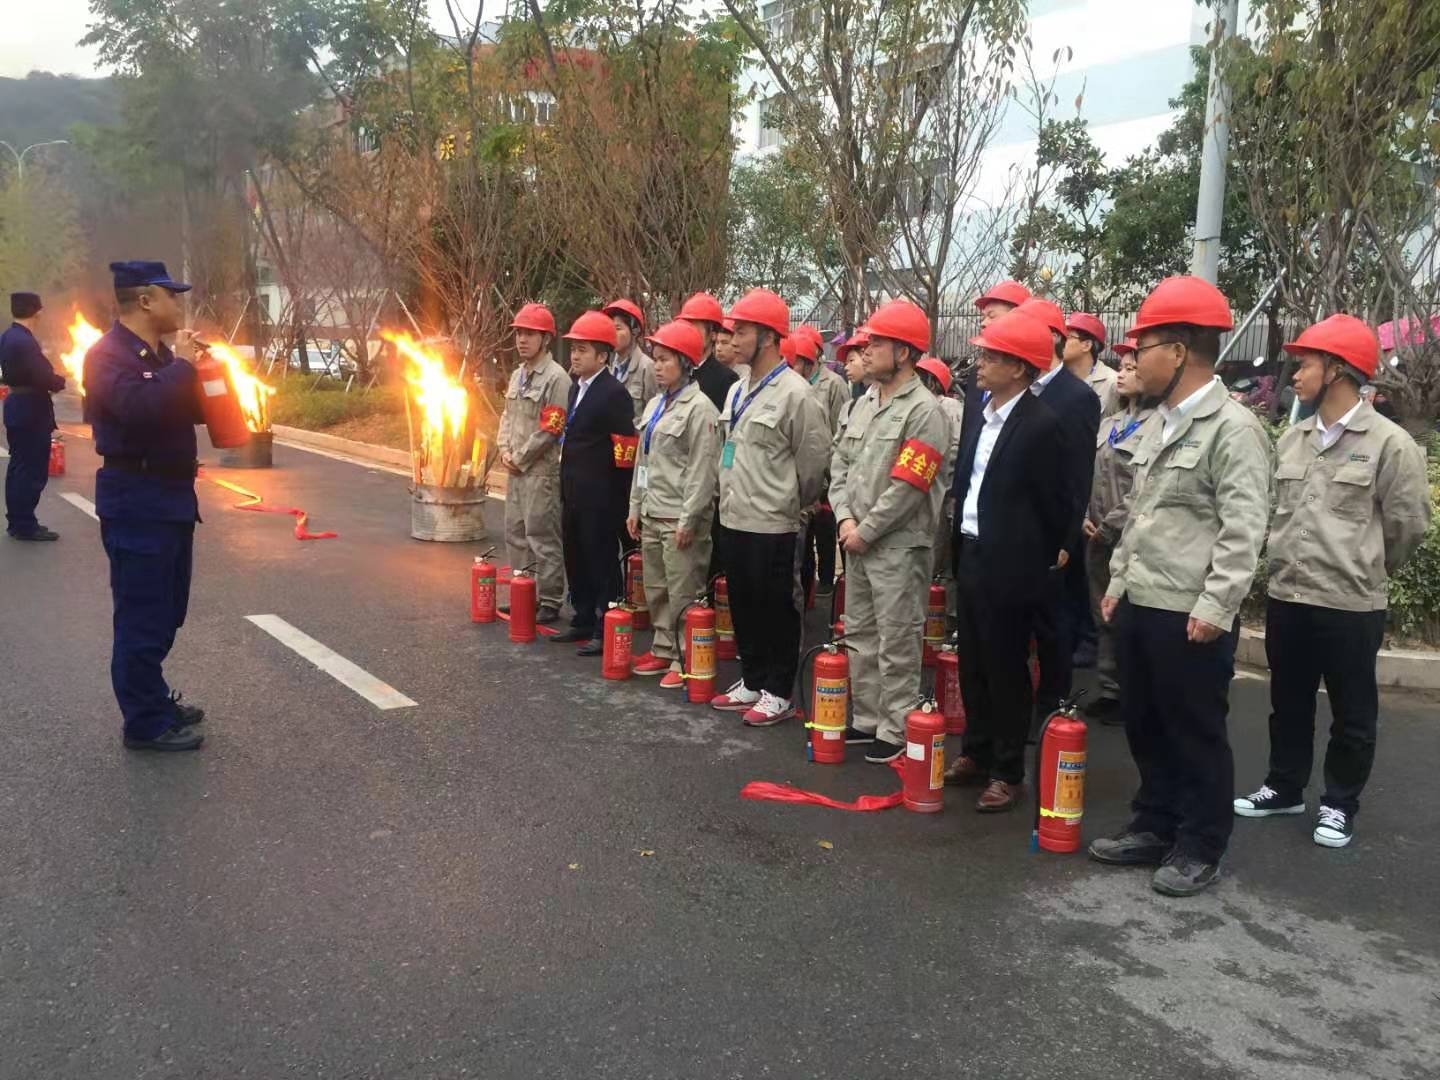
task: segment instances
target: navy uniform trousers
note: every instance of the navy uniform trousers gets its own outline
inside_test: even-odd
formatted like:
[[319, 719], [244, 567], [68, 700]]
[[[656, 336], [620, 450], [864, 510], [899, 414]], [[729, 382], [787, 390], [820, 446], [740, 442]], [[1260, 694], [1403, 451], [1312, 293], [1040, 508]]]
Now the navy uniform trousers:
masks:
[[7, 529], [12, 534], [34, 533], [38, 526], [35, 510], [47, 481], [51, 434], [48, 422], [43, 426], [35, 425], [5, 426], [10, 455], [5, 478], [5, 490]]
[[187, 614], [192, 572], [194, 523], [101, 519], [101, 538], [110, 563], [114, 638], [111, 663], [112, 684], [123, 718], [125, 736], [153, 740], [172, 726], [178, 714], [161, 669]]

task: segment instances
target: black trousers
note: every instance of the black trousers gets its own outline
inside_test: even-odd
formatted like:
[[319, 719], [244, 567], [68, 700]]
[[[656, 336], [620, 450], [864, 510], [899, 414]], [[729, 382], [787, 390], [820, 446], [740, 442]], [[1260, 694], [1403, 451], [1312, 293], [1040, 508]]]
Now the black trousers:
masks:
[[5, 494], [8, 531], [13, 534], [33, 534], [38, 527], [35, 510], [47, 482], [51, 434], [48, 427], [30, 426], [6, 426], [6, 432], [10, 456], [5, 475]]
[[837, 544], [837, 525], [832, 508], [822, 505], [810, 519], [804, 542], [801, 584], [807, 590], [810, 581], [816, 573], [818, 557], [818, 587], [827, 590], [834, 586]]
[[1218, 862], [1226, 849], [1233, 824], [1234, 774], [1233, 757], [1227, 734], [1228, 694], [1233, 675], [1238, 622], [1213, 642], [1203, 644], [1187, 641], [1188, 614], [1133, 605], [1122, 599], [1115, 617], [1116, 641], [1122, 687], [1121, 712], [1130, 749], [1141, 780], [1133, 802], [1132, 830], [1152, 832], [1183, 852], [1208, 862]]
[[1378, 716], [1376, 658], [1383, 640], [1386, 611], [1345, 611], [1270, 599], [1266, 611], [1266, 652], [1271, 674], [1270, 761], [1266, 784], [1284, 797], [1300, 802], [1312, 772], [1317, 691], [1322, 677], [1329, 695], [1333, 719], [1324, 764], [1325, 791], [1320, 802], [1354, 816], [1374, 761]]
[[961, 751], [988, 772], [990, 778], [1018, 785], [1025, 777], [1024, 752], [1034, 704], [1028, 663], [1029, 641], [1035, 616], [1034, 603], [995, 591], [977, 544], [962, 539], [955, 557], [959, 658], [962, 696], [968, 716]]
[[[1033, 630], [1040, 673], [1039, 684], [1035, 695], [1039, 716], [1052, 712], [1061, 701], [1069, 696], [1073, 679], [1073, 657], [1078, 637], [1068, 572], [1075, 562], [1073, 555], [1066, 568], [1047, 571], [1043, 594], [1034, 611]], [[1078, 571], [1083, 582], [1083, 566]]]
[[722, 527], [721, 534], [731, 613], [745, 686], [752, 691], [765, 690], [781, 698], [792, 700], [799, 661], [802, 627], [801, 609], [797, 602], [796, 533], [774, 534], [751, 533]]
[[588, 630], [598, 637], [603, 630], [603, 617], [610, 601], [618, 599], [622, 585], [620, 566], [621, 553], [616, 534], [615, 514], [604, 508], [562, 501], [562, 535], [565, 564], [574, 612], [572, 627], [578, 630]]

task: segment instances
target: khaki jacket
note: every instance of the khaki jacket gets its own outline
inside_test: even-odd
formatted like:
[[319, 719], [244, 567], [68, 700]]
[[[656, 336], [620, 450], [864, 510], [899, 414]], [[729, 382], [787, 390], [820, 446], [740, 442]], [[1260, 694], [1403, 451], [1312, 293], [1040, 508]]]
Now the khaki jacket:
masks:
[[658, 391], [658, 384], [654, 371], [653, 360], [636, 344], [630, 351], [628, 363], [617, 355], [612, 362], [611, 371], [630, 394], [637, 421], [646, 404]]
[[1101, 417], [1107, 417], [1119, 410], [1118, 373], [1106, 364], [1097, 359], [1090, 374], [1085, 380], [1101, 402]]
[[858, 400], [832, 455], [830, 497], [837, 523], [852, 519], [857, 525], [860, 536], [867, 544], [900, 547], [929, 546], [934, 541], [941, 504], [949, 489], [955, 456], [947, 452], [951, 443], [951, 427], [940, 402], [915, 377], [883, 403], [877, 389]]
[[[498, 447], [502, 453], [509, 453], [516, 467], [524, 474], [559, 474], [559, 440], [564, 430], [564, 422], [571, 382], [570, 377], [547, 352], [533, 365], [524, 365], [512, 373], [507, 389], [498, 434]], [[542, 419], [547, 420], [548, 426], [542, 425]]]
[[1136, 605], [1186, 613], [1225, 630], [1231, 628], [1254, 577], [1267, 525], [1272, 467], [1268, 439], [1258, 420], [1247, 408], [1232, 400], [1218, 378], [1179, 424], [1168, 443], [1162, 446], [1163, 419], [1156, 413], [1132, 459], [1136, 474], [1131, 513], [1112, 557], [1108, 597], [1127, 597]]
[[1129, 515], [1135, 475], [1133, 457], [1143, 440], [1151, 417], [1155, 415], [1154, 408], [1143, 408], [1137, 411], [1118, 411], [1102, 420], [1098, 433], [1091, 498], [1086, 516], [1099, 530], [1101, 540], [1111, 547], [1117, 542]]
[[823, 364], [818, 364], [814, 374], [809, 381], [812, 391], [816, 396], [829, 426], [832, 439], [837, 431], [842, 413], [850, 398], [849, 383]]
[[962, 401], [952, 397], [946, 396], [937, 399], [950, 427], [951, 442], [946, 452], [946, 459], [952, 472], [958, 455], [958, 450], [963, 428], [964, 406]]
[[1402, 428], [1380, 415], [1364, 401], [1336, 441], [1323, 452], [1319, 447], [1313, 415], [1285, 432], [1278, 444], [1276, 474], [1278, 502], [1269, 540], [1269, 596], [1279, 600], [1350, 611], [1385, 610], [1388, 578], [1412, 555], [1423, 539], [1432, 512], [1423, 451]]
[[649, 450], [645, 445], [645, 433], [652, 415], [664, 405], [664, 394], [657, 394], [646, 406], [635, 426], [640, 439], [634, 477], [631, 485], [629, 517], [638, 519], [644, 517], [678, 521], [679, 527], [692, 530], [708, 529], [713, 512], [719, 466], [720, 442], [717, 410], [693, 379], [680, 390], [655, 425]]
[[[824, 476], [829, 460], [829, 427], [806, 380], [787, 366], [741, 410], [752, 389], [749, 378], [738, 382], [730, 391], [720, 417], [720, 433], [732, 450], [723, 445], [719, 476], [721, 524], [730, 529], [769, 534], [798, 532], [802, 509], [812, 506], [824, 491]], [[738, 409], [741, 415], [733, 427], [731, 419]], [[725, 467], [725, 454], [732, 455], [729, 466]]]

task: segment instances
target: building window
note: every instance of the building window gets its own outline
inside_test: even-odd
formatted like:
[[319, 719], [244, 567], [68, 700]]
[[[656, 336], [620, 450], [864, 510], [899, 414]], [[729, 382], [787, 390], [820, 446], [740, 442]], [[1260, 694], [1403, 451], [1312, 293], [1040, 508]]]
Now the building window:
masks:
[[782, 43], [810, 33], [814, 23], [814, 0], [770, 0], [762, 5], [761, 15], [768, 37]]
[[783, 141], [779, 115], [782, 98], [779, 94], [761, 101], [759, 115], [759, 147], [763, 149], [779, 145]]

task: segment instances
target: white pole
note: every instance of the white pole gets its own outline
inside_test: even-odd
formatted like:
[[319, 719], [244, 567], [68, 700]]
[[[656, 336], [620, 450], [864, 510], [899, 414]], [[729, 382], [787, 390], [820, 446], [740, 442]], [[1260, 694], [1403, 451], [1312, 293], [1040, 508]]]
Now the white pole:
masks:
[[1238, 0], [1218, 0], [1215, 7], [1215, 20], [1212, 26], [1212, 45], [1200, 181], [1197, 202], [1191, 273], [1212, 283], [1217, 281], [1219, 264], [1229, 136], [1228, 117], [1230, 97], [1220, 70], [1219, 53], [1225, 42], [1234, 36], [1238, 14]]

